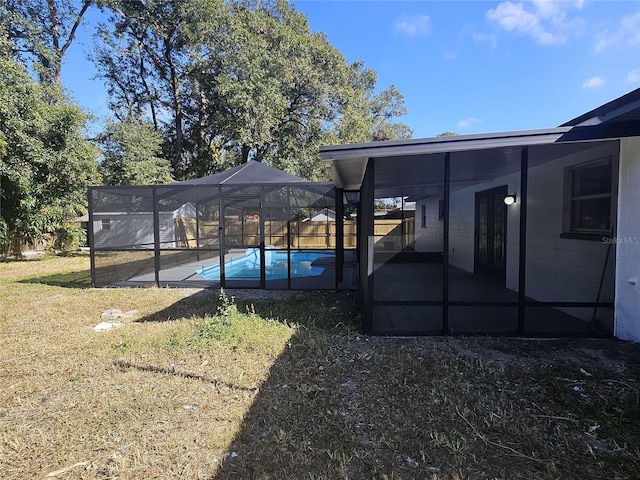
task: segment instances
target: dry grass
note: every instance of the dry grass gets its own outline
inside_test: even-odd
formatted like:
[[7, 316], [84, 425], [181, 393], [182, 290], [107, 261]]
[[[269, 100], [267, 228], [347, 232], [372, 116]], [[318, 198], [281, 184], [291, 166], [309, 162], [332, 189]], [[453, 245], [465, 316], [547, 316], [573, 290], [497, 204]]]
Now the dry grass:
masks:
[[[310, 293], [289, 299], [217, 304], [216, 292], [158, 289], [90, 289], [87, 258], [54, 258], [41, 261], [0, 263], [0, 478], [96, 478], [335, 479], [456, 479], [515, 478], [566, 479], [637, 478], [640, 462], [640, 346], [612, 341], [535, 341], [477, 338], [368, 338], [354, 332], [355, 312], [351, 295]], [[140, 311], [120, 329], [93, 332], [102, 311], [111, 308]]]

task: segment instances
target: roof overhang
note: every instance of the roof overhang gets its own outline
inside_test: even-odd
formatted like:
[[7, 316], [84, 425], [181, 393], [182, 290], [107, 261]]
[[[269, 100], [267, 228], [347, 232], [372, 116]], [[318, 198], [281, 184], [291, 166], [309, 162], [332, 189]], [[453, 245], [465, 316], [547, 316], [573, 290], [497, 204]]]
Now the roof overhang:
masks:
[[460, 152], [465, 152], [498, 149], [511, 149], [518, 147], [552, 144], [560, 141], [574, 128], [569, 126], [540, 130], [490, 133], [486, 134], [464, 135], [393, 141], [377, 142], [331, 146], [324, 146], [320, 148], [320, 155], [328, 172], [337, 186], [346, 190], [359, 190], [362, 183], [368, 160], [375, 158], [408, 157], [418, 157]]

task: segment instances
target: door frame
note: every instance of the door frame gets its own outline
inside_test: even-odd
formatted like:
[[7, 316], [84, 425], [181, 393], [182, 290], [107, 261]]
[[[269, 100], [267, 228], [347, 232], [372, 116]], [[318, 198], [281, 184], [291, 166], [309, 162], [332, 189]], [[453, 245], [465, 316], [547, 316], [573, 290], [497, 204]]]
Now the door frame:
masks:
[[[243, 243], [238, 247], [243, 248], [259, 248], [260, 272], [259, 286], [254, 287], [250, 286], [244, 286], [241, 288], [256, 288], [265, 289], [266, 280], [265, 255], [264, 221], [263, 214], [263, 202], [262, 195], [258, 194], [252, 195], [224, 195], [220, 197], [220, 227], [219, 231], [220, 237], [220, 270], [221, 288], [227, 288], [225, 271], [226, 253], [227, 248], [225, 231], [226, 223], [225, 210], [227, 206], [232, 207], [239, 201], [250, 200], [258, 200], [259, 221], [258, 225], [259, 233], [259, 240], [257, 246], [248, 246]], [[244, 234], [241, 234], [242, 242], [244, 242]], [[242, 222], [245, 222], [243, 217]]]
[[488, 259], [494, 260], [494, 254], [495, 226], [494, 219], [495, 217], [494, 200], [496, 196], [504, 196], [508, 195], [508, 185], [504, 185], [481, 191], [475, 192], [474, 213], [474, 273], [478, 273], [485, 274], [497, 279], [502, 283], [506, 283], [507, 255], [507, 230], [508, 214], [507, 205], [502, 202], [501, 206], [504, 210], [504, 217], [502, 237], [503, 239], [503, 268], [499, 270], [494, 268], [483, 265], [479, 262], [479, 241], [480, 237], [479, 228], [479, 199], [485, 197], [489, 198], [487, 214], [488, 241], [487, 250]]

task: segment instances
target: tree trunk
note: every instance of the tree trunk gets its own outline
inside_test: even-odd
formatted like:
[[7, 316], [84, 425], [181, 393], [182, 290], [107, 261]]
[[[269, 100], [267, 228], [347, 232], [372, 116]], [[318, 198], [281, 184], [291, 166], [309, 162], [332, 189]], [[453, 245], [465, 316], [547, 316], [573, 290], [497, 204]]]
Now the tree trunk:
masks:
[[47, 0], [48, 18], [48, 24], [46, 28], [51, 40], [51, 51], [47, 54], [41, 54], [39, 60], [43, 67], [44, 71], [41, 75], [41, 80], [48, 84], [62, 88], [61, 72], [63, 59], [68, 49], [74, 41], [75, 35], [84, 15], [93, 2], [92, 0], [85, 0], [82, 4], [82, 6], [74, 18], [70, 28], [68, 38], [64, 39], [61, 36], [59, 24], [65, 20], [65, 13], [58, 12], [58, 5], [55, 0]]
[[249, 160], [249, 156], [251, 149], [251, 147], [245, 144], [243, 144], [241, 148], [241, 163], [247, 163]]
[[169, 80], [172, 91], [172, 98], [175, 120], [175, 142], [173, 152], [172, 164], [174, 171], [179, 175], [183, 174], [182, 157], [182, 153], [184, 140], [183, 125], [183, 117], [182, 106], [180, 98], [180, 87], [177, 72], [171, 55], [172, 51], [172, 44], [170, 40], [164, 39], [164, 56], [169, 68]]

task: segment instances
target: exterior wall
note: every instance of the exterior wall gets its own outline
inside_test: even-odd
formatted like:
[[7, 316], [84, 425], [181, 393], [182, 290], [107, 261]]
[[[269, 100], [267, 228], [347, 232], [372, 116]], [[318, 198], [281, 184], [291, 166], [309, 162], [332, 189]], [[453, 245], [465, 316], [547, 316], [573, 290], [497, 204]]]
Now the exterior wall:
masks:
[[[196, 219], [196, 211], [195, 207], [191, 202], [187, 202], [180, 207], [171, 214], [173, 218], [191, 218]], [[160, 212], [160, 215], [162, 215], [170, 212]]]
[[[475, 193], [506, 185], [509, 193], [519, 194], [520, 174], [511, 174], [491, 181], [456, 190], [452, 187], [450, 202], [449, 237], [449, 260], [451, 265], [455, 267], [471, 273], [474, 273], [475, 225]], [[507, 287], [517, 291], [518, 279], [519, 221], [520, 210], [519, 202], [507, 208], [507, 232], [506, 283]]]
[[[551, 301], [595, 302], [606, 254], [606, 247], [602, 242], [563, 238], [564, 181], [564, 168], [611, 155], [616, 161], [617, 151], [614, 144], [596, 146], [588, 150], [556, 159], [550, 162], [535, 165], [535, 148], [530, 149], [530, 158], [533, 164], [528, 173], [527, 270], [527, 296], [538, 301]], [[473, 274], [474, 268], [475, 193], [507, 184], [509, 194], [517, 194], [518, 201], [507, 209], [507, 234], [506, 287], [518, 291], [519, 256], [520, 173], [503, 176], [490, 181], [459, 189], [453, 185], [450, 197], [449, 238], [449, 262], [453, 266]], [[443, 221], [438, 221], [438, 198], [429, 198], [416, 203], [416, 251], [442, 251]], [[613, 268], [608, 268], [600, 301], [613, 301]], [[421, 204], [427, 204], [427, 228], [420, 228]], [[629, 222], [634, 225], [633, 235], [640, 239], [640, 216]], [[591, 313], [590, 309], [583, 309], [571, 313], [588, 321]], [[636, 150], [637, 170], [635, 180], [640, 186], [640, 159]], [[636, 315], [640, 314], [640, 285], [635, 292], [637, 296]], [[637, 265], [640, 260], [640, 254], [637, 247], [634, 251]], [[640, 201], [640, 188], [635, 198], [636, 206]], [[640, 267], [634, 274], [640, 276]], [[612, 250], [610, 260], [614, 259]]]
[[[147, 213], [131, 213], [127, 214], [117, 213], [93, 213], [94, 248], [133, 248], [154, 249], [153, 218], [153, 213], [145, 212]], [[166, 238], [168, 229], [170, 228], [170, 235], [173, 239], [173, 220], [169, 214], [169, 217], [161, 217], [160, 226], [162, 240]], [[110, 229], [102, 229], [102, 220], [110, 220]]]
[[[468, 272], [474, 273], [475, 193], [504, 185], [508, 186], [509, 193], [519, 194], [520, 178], [519, 174], [513, 174], [493, 180], [457, 190], [453, 186], [450, 198], [449, 234], [449, 259], [450, 265]], [[439, 210], [439, 198], [432, 197], [416, 202], [415, 223], [416, 251], [425, 252], [442, 252], [443, 246], [443, 235], [444, 221], [438, 220]], [[507, 287], [517, 291], [518, 275], [519, 219], [520, 210], [519, 203], [507, 208]], [[426, 205], [426, 227], [421, 228], [421, 212], [422, 204]]]
[[[172, 212], [160, 212], [159, 217], [159, 235], [160, 247], [161, 249], [174, 248], [176, 247], [176, 242], [175, 219], [179, 217]], [[183, 215], [179, 216], [183, 218]]]
[[[430, 197], [416, 202], [416, 207], [414, 221], [415, 228], [414, 231], [414, 247], [417, 252], [442, 252], [443, 248], [443, 231], [444, 221], [438, 219], [439, 215], [439, 197]], [[422, 206], [426, 205], [426, 226], [422, 228]]]
[[637, 209], [640, 204], [640, 137], [621, 139], [620, 153], [618, 214], [615, 310], [616, 315], [615, 332], [616, 337], [627, 340], [640, 341], [640, 283], [634, 283], [632, 279], [640, 276], [640, 216]]
[[302, 220], [304, 221], [325, 222], [329, 221], [334, 223], [336, 219], [336, 213], [332, 210], [324, 208], [315, 214], [315, 215], [308, 219]]
[[[94, 246], [98, 248], [131, 248], [154, 249], [153, 221], [153, 212], [131, 212], [127, 213], [115, 212], [95, 212], [93, 216]], [[196, 213], [195, 208], [191, 203], [187, 203], [175, 211], [159, 213], [159, 237], [161, 249], [176, 248], [175, 221], [181, 218], [195, 218]], [[102, 229], [102, 220], [110, 220], [110, 229]]]
[[[598, 288], [606, 260], [607, 246], [603, 241], [563, 238], [559, 235], [563, 232], [564, 188], [564, 174], [565, 168], [612, 155], [615, 164], [618, 152], [616, 145], [608, 144], [595, 147], [586, 151], [567, 156], [529, 169], [528, 183], [527, 262], [526, 280], [527, 284], [527, 296], [539, 301], [555, 301], [596, 302], [598, 295]], [[613, 301], [613, 260], [616, 249], [612, 249], [605, 274], [600, 301]], [[590, 317], [589, 309], [581, 309], [580, 316], [587, 321]]]

